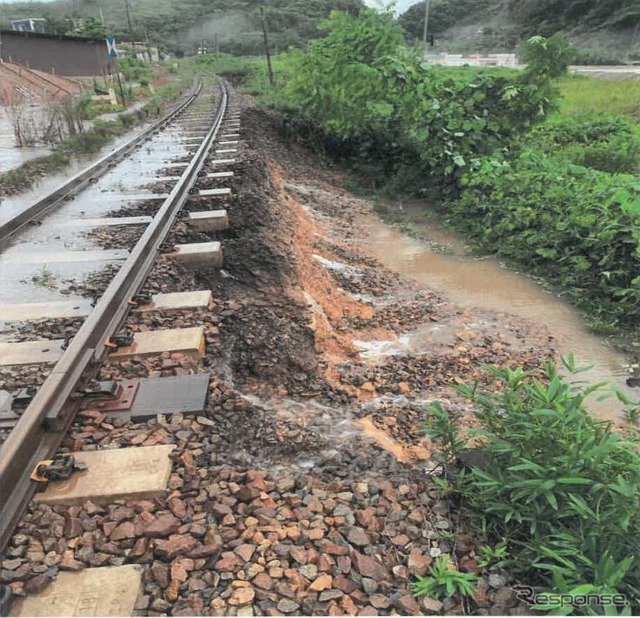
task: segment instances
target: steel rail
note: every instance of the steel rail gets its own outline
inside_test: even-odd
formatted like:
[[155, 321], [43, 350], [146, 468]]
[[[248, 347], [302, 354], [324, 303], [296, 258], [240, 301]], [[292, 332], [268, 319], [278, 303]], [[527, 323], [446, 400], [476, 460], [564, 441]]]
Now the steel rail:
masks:
[[0, 450], [0, 552], [5, 547], [33, 493], [35, 484], [28, 478], [37, 462], [50, 457], [57, 449], [77, 413], [79, 402], [76, 394], [97, 374], [99, 363], [106, 353], [105, 341], [122, 324], [130, 307], [128, 302], [141, 288], [153, 265], [161, 245], [167, 236], [197, 177], [216, 138], [226, 110], [228, 97], [225, 85], [221, 81], [219, 105], [212, 126], [176, 185], [171, 192], [92, 312], [88, 317], [53, 370], [23, 414]]
[[137, 147], [171, 122], [193, 102], [200, 92], [202, 85], [199, 81], [182, 101], [160, 119], [139, 133], [127, 142], [89, 166], [58, 187], [54, 191], [31, 205], [23, 211], [4, 222], [0, 223], [0, 246], [8, 241], [9, 237], [33, 220], [40, 217], [64, 200], [68, 196], [81, 190], [94, 180], [102, 176], [116, 163], [122, 160]]

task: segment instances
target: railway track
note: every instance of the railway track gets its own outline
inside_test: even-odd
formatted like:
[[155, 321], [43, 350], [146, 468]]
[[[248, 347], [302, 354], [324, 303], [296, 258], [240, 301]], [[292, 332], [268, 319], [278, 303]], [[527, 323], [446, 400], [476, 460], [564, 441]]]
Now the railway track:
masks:
[[[49, 361], [45, 382], [32, 386], [26, 381], [3, 395], [0, 422], [7, 436], [0, 450], [0, 544], [4, 551], [20, 518], [36, 491], [46, 486], [46, 480], [59, 479], [84, 467], [90, 485], [95, 481], [93, 465], [78, 461], [61, 474], [58, 464], [41, 465], [51, 460], [80, 409], [94, 408], [115, 411], [174, 411], [206, 396], [207, 380], [186, 376], [162, 384], [162, 380], [96, 382], [96, 377], [104, 359], [166, 354], [176, 350], [198, 356], [205, 341], [201, 330], [191, 328], [167, 331], [134, 334], [119, 330], [130, 312], [207, 305], [207, 292], [145, 296], [138, 294], [158, 260], [174, 261], [188, 268], [218, 269], [222, 261], [221, 242], [212, 239], [228, 225], [226, 211], [216, 208], [216, 199], [231, 193], [224, 185], [233, 175], [231, 168], [238, 143], [239, 113], [231, 109], [226, 85], [221, 81], [213, 107], [208, 103], [213, 94], [199, 84], [178, 106], [158, 122], [42, 200], [0, 225], [3, 248], [0, 264], [5, 272], [25, 264], [58, 260], [72, 270], [88, 262], [93, 268], [115, 262], [121, 265], [90, 308], [84, 301], [26, 302], [4, 303], [0, 308], [0, 318], [6, 330], [26, 319], [76, 320], [81, 325], [63, 340], [52, 339], [0, 342], [0, 368], [20, 366], [42, 367], [40, 360]], [[131, 251], [120, 249], [103, 252], [80, 246], [87, 238], [86, 230], [117, 230], [112, 239], [135, 227], [144, 229]], [[117, 190], [107, 193], [103, 187], [112, 187], [122, 165], [129, 166], [134, 182], [145, 178], [142, 169], [152, 169], [165, 192], [121, 195]], [[178, 218], [203, 242], [172, 245], [166, 241]], [[113, 205], [135, 210], [141, 202], [154, 216], [112, 217]], [[53, 252], [47, 245], [52, 229], [59, 243]], [[199, 189], [194, 186], [202, 180], [214, 188]], [[90, 209], [82, 205], [85, 195], [95, 207]], [[175, 393], [184, 393], [189, 401], [181, 403]], [[19, 274], [9, 276], [9, 287], [14, 285]], [[122, 191], [122, 180], [116, 180], [116, 187]], [[140, 468], [144, 482], [145, 461]], [[8, 596], [8, 587], [3, 587], [3, 596]]]

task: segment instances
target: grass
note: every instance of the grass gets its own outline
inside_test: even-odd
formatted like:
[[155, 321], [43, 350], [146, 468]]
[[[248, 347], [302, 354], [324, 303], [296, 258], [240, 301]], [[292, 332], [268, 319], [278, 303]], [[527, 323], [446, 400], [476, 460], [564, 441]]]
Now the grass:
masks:
[[56, 286], [56, 281], [55, 276], [52, 271], [48, 270], [46, 266], [44, 266], [38, 270], [32, 278], [33, 283], [37, 286], [49, 289], [54, 289]]
[[569, 76], [560, 81], [560, 87], [564, 100], [561, 107], [562, 112], [587, 111], [600, 111], [612, 114], [620, 113], [630, 117], [640, 123], [640, 79], [634, 80], [622, 80], [608, 79], [604, 80], [581, 76]]

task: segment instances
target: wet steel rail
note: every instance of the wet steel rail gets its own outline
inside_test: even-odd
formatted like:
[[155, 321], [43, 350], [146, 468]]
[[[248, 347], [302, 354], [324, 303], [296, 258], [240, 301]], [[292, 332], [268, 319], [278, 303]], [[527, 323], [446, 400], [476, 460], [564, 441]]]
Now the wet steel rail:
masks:
[[[35, 490], [35, 483], [30, 480], [30, 474], [38, 462], [50, 458], [60, 445], [78, 410], [81, 398], [77, 395], [97, 375], [100, 364], [107, 352], [105, 341], [116, 332], [125, 319], [130, 307], [129, 300], [138, 293], [154, 264], [160, 249], [198, 176], [217, 137], [227, 109], [228, 97], [226, 86], [221, 81], [218, 106], [213, 115], [213, 122], [188, 165], [125, 262], [75, 336], [15, 426], [0, 450], [0, 550], [3, 550]], [[66, 184], [70, 190], [76, 190], [97, 173], [94, 169], [104, 172], [115, 162], [114, 155], [124, 156], [141, 141], [139, 135], [134, 146], [130, 142]], [[145, 132], [147, 136], [160, 129], [190, 104], [200, 91], [199, 87], [188, 95], [184, 102]], [[62, 199], [58, 191], [43, 200], [36, 216], [40, 216]]]

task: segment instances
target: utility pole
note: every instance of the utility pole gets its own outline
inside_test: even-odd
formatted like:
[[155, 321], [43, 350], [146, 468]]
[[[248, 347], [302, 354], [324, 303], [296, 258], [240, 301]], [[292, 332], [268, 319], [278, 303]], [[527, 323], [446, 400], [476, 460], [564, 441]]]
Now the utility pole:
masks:
[[268, 35], [264, 16], [264, 12], [262, 7], [259, 8], [262, 26], [264, 38], [265, 51], [268, 67], [269, 81], [271, 86], [274, 86], [274, 78], [269, 47]]
[[129, 4], [129, 0], [124, 0], [125, 6], [126, 15], [128, 26], [129, 33], [133, 41], [133, 31], [131, 18]]
[[423, 39], [423, 43], [426, 50], [427, 45], [428, 33], [429, 16], [431, 0], [425, 0], [425, 15], [424, 24]]

